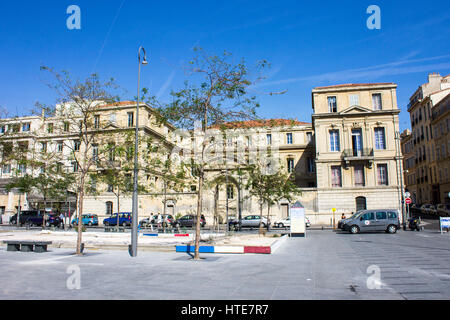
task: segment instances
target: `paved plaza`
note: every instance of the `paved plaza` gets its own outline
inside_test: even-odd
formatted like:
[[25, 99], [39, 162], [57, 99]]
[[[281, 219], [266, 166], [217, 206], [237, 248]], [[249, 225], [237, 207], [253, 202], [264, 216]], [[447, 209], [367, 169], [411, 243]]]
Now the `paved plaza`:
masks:
[[[272, 255], [245, 254], [237, 255], [203, 254], [203, 261], [192, 261], [190, 256], [183, 253], [141, 251], [137, 258], [131, 258], [125, 250], [88, 249], [82, 257], [73, 255], [73, 250], [50, 248], [48, 253], [7, 252], [4, 244], [0, 250], [0, 299], [219, 299], [397, 299], [450, 299], [450, 234], [440, 234], [435, 230], [426, 230], [422, 232], [400, 231], [396, 234], [375, 233], [354, 235], [328, 230], [308, 230], [306, 238], [290, 238]], [[79, 270], [80, 289], [73, 288], [73, 270]]]

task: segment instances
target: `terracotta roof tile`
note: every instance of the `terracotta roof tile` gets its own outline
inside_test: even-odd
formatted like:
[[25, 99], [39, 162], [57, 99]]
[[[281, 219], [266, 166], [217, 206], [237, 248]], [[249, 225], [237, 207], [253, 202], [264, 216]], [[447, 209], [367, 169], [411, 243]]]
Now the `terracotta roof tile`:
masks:
[[228, 129], [243, 128], [267, 127], [287, 126], [302, 125], [311, 125], [311, 123], [298, 121], [299, 120], [283, 119], [257, 119], [259, 120], [239, 121], [233, 122], [229, 122], [217, 125], [211, 126], [211, 128], [215, 129], [224, 128]]

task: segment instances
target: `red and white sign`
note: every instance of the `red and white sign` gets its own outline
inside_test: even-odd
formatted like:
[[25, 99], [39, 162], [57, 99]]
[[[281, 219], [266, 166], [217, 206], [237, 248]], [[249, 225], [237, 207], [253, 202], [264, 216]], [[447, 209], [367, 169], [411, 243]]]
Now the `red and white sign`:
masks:
[[406, 204], [411, 204], [412, 203], [411, 198], [406, 198], [405, 201]]

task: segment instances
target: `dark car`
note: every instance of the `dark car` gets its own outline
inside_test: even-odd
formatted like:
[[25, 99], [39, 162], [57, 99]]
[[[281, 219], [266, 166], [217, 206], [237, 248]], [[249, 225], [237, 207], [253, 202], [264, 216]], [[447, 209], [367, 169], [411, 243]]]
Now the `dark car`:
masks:
[[[20, 211], [20, 225], [37, 226], [42, 226], [43, 220], [44, 211], [32, 210]], [[46, 227], [53, 226], [61, 226], [63, 222], [61, 218], [57, 214], [47, 213], [48, 216], [45, 222]], [[17, 224], [17, 213], [11, 217], [10, 222], [12, 224]]]
[[[20, 225], [24, 225], [31, 217], [36, 217], [40, 216], [42, 220], [42, 215], [40, 215], [40, 212], [36, 210], [25, 210], [20, 212]], [[17, 218], [18, 214], [14, 214], [10, 219], [10, 224], [12, 224], [16, 225], [17, 223]]]
[[[131, 213], [127, 212], [123, 213], [119, 213], [119, 225], [126, 226], [131, 226], [132, 222], [132, 217]], [[103, 224], [106, 226], [113, 226], [117, 225], [117, 222], [118, 218], [117, 214], [118, 213], [114, 214], [110, 217], [103, 220]]]
[[[186, 215], [176, 220], [175, 225], [177, 227], [193, 227], [196, 225], [197, 217], [198, 216], [190, 215]], [[204, 216], [205, 215], [201, 215], [201, 227], [204, 227], [206, 224], [206, 220]]]

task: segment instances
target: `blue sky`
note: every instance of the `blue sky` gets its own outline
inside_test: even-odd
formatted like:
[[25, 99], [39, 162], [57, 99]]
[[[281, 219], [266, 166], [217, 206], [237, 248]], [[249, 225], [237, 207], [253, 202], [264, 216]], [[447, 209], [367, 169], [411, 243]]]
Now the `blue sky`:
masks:
[[[273, 67], [267, 72], [269, 78], [253, 89], [261, 104], [259, 115], [265, 118], [297, 118], [302, 121], [311, 121], [311, 91], [314, 87], [341, 83], [394, 82], [398, 84], [398, 103], [402, 110], [400, 121], [402, 130], [409, 127], [409, 116], [406, 109], [409, 97], [427, 78], [428, 73], [435, 72], [445, 75], [450, 74], [450, 1], [444, 1], [299, 1], [255, 1], [251, 0], [233, 1], [187, 1], [85, 0], [57, 1], [0, 1], [0, 105], [8, 109], [11, 115], [28, 115], [36, 102], [53, 103], [53, 92], [45, 86], [40, 66], [45, 65], [61, 70], [68, 70], [75, 76], [84, 77], [94, 71], [105, 77], [113, 77], [127, 92], [125, 99], [135, 97], [137, 81], [137, 50], [140, 44], [146, 48], [150, 64], [142, 70], [142, 84], [163, 100], [168, 98], [170, 90], [179, 88], [186, 77], [180, 67], [192, 57], [192, 48], [199, 45], [212, 53], [231, 52], [237, 58], [244, 57], [250, 65], [261, 59], [267, 59]], [[67, 7], [74, 4], [81, 8], [81, 30], [70, 30], [66, 28]], [[374, 3], [381, 8], [381, 30], [370, 30], [365, 26], [369, 15], [365, 10]], [[265, 93], [288, 90], [284, 95], [269, 96]]]

